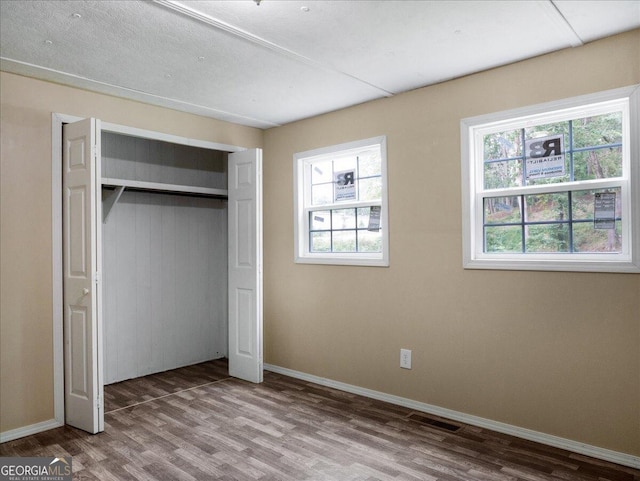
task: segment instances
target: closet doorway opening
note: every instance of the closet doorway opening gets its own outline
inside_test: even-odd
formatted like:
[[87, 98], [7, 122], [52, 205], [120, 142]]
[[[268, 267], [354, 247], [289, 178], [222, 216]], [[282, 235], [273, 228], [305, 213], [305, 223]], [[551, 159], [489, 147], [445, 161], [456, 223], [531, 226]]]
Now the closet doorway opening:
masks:
[[229, 375], [254, 382], [262, 382], [262, 226], [261, 151], [179, 137], [86, 119], [53, 114], [54, 148], [53, 152], [54, 176], [54, 245], [54, 295], [57, 320], [54, 314], [56, 420], [93, 433], [104, 430], [103, 385], [222, 357], [229, 358]]

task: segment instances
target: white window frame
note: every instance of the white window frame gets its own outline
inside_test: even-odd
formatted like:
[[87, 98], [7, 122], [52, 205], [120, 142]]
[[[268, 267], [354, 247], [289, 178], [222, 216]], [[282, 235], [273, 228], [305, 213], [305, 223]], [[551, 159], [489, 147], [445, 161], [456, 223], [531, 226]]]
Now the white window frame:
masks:
[[[389, 267], [389, 235], [388, 212], [386, 135], [371, 138], [340, 144], [322, 148], [296, 153], [293, 158], [294, 180], [294, 231], [295, 263], [346, 265]], [[376, 205], [381, 205], [380, 224], [382, 239], [382, 251], [378, 253], [342, 253], [330, 252], [324, 253], [310, 252], [309, 245], [309, 211], [313, 209], [311, 205], [310, 184], [306, 182], [310, 177], [310, 167], [312, 163], [323, 159], [330, 160], [331, 156], [342, 156], [347, 154], [351, 151], [356, 152], [370, 146], [379, 146], [381, 155], [381, 173], [382, 189], [380, 201], [357, 201], [328, 204], [326, 208], [342, 208], [365, 207]]]
[[[640, 85], [627, 87], [521, 108], [468, 118], [461, 120], [461, 147], [463, 226], [463, 268], [470, 269], [539, 270], [554, 271], [612, 272], [640, 273]], [[484, 189], [482, 138], [485, 134], [502, 130], [578, 118], [614, 105], [622, 107], [623, 117], [622, 177], [498, 189]], [[555, 192], [573, 190], [606, 188], [620, 186], [622, 200], [622, 253], [484, 253], [483, 221], [484, 197]]]

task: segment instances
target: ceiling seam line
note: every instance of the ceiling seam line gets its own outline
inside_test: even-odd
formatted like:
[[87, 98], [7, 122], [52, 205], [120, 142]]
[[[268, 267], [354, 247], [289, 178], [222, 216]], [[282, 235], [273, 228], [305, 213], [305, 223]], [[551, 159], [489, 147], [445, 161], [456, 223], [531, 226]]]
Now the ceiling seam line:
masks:
[[273, 52], [307, 65], [344, 76], [382, 92], [385, 97], [390, 97], [396, 94], [385, 89], [353, 75], [300, 54], [236, 27], [223, 21], [202, 13], [185, 5], [173, 0], [152, 0], [154, 3], [206, 24], [212, 27], [226, 32], [267, 49]]
[[[283, 125], [272, 121], [259, 119], [218, 109], [208, 107], [201, 105], [174, 99], [132, 88], [113, 84], [74, 74], [36, 65], [5, 57], [0, 56], [0, 62], [6, 62], [10, 64], [14, 64], [41, 71], [49, 72], [62, 77], [69, 77], [90, 83], [109, 88], [131, 92], [147, 97], [168, 101], [178, 105], [182, 105], [196, 108], [236, 118], [269, 125], [273, 127], [278, 127]], [[19, 75], [23, 74], [3, 69], [9, 73], [13, 73]], [[107, 95], [115, 95], [111, 93], [98, 92]], [[131, 100], [141, 102], [136, 98]], [[75, 87], [79, 89], [85, 87]]]
[[549, 2], [555, 10], [562, 20], [563, 23], [578, 41], [579, 42], [571, 42], [572, 46], [576, 47], [584, 45], [584, 40], [580, 37], [566, 17], [563, 14], [559, 8], [556, 4], [554, 0], [549, 0]]

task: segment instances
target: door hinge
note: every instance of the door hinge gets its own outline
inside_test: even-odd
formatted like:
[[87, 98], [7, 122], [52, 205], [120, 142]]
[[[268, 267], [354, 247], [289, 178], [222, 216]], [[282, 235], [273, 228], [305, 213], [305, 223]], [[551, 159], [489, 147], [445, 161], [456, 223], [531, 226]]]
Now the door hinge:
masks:
[[98, 285], [100, 284], [101, 280], [100, 272], [96, 272], [95, 275], [95, 284]]
[[98, 397], [96, 399], [96, 407], [99, 411], [102, 408], [101, 399], [102, 398]]

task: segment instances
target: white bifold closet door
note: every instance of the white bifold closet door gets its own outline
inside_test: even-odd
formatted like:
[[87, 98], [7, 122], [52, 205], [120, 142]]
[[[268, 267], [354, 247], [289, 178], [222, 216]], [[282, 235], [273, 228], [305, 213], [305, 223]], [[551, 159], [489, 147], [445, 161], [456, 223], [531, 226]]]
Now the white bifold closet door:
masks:
[[262, 333], [263, 327], [262, 286], [262, 157], [260, 150], [256, 149], [229, 154], [228, 183], [229, 225], [229, 375], [257, 383], [263, 382], [263, 356]]
[[97, 184], [97, 171], [100, 161], [99, 120], [87, 119], [63, 127], [63, 305], [65, 382], [65, 415], [66, 423], [91, 433], [96, 433], [104, 430], [101, 369], [99, 356], [101, 339], [99, 316], [99, 297], [100, 289], [98, 272], [99, 260], [97, 245], [99, 241], [98, 220], [101, 211], [97, 195], [100, 190]]

